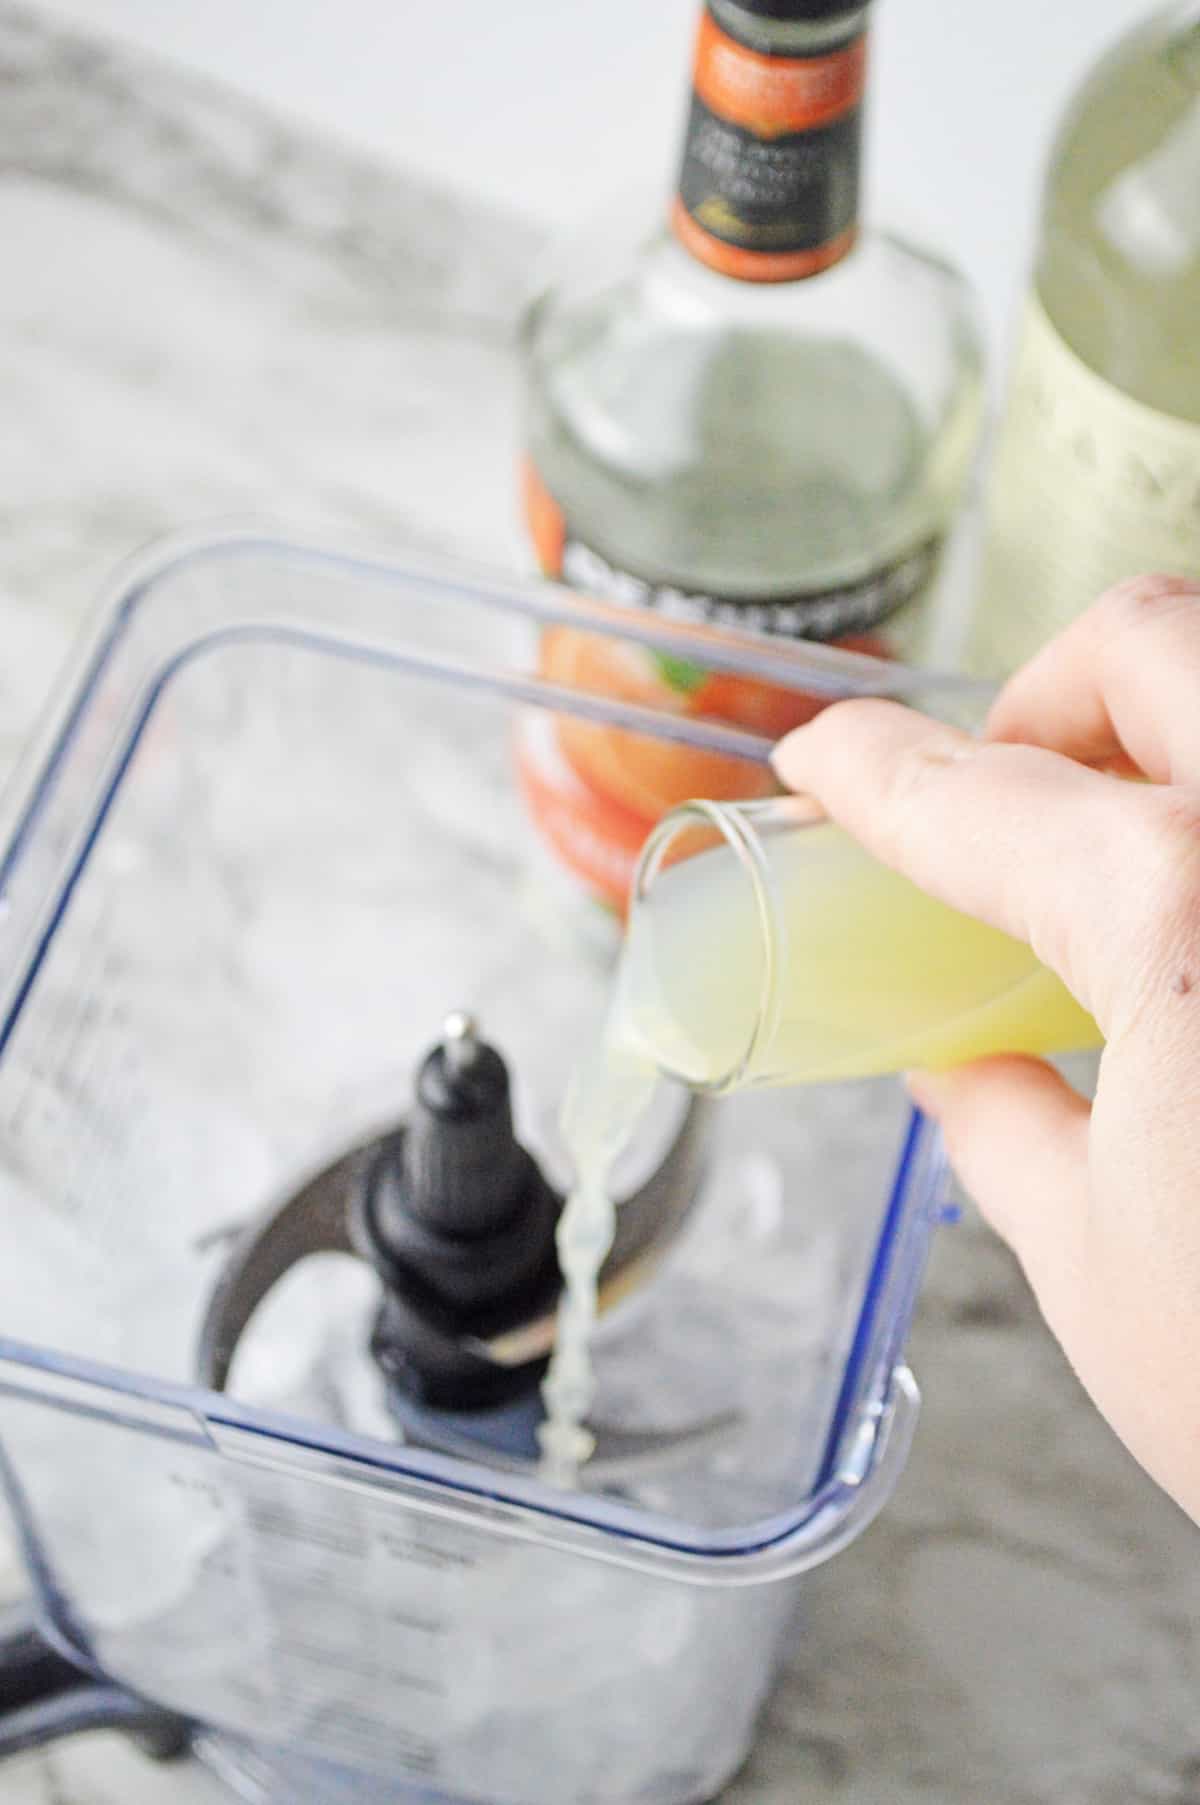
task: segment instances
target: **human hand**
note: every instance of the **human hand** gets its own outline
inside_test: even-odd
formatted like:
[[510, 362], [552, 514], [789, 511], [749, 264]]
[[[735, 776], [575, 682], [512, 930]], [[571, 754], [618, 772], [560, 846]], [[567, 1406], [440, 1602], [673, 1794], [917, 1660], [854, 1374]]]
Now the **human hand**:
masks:
[[[1092, 1106], [1041, 1060], [1003, 1056], [909, 1079], [916, 1101], [940, 1122], [958, 1176], [1024, 1266], [1043, 1313], [1094, 1400], [1137, 1459], [1198, 1522], [1200, 1510], [1200, 584], [1149, 576], [1112, 589], [1010, 681], [994, 705], [980, 741], [890, 701], [839, 703], [779, 743], [774, 763], [783, 782], [811, 796], [876, 856], [933, 895], [1028, 943], [1095, 1018], [1107, 1041]], [[1113, 773], [1144, 776], [1150, 783], [1118, 782]]]

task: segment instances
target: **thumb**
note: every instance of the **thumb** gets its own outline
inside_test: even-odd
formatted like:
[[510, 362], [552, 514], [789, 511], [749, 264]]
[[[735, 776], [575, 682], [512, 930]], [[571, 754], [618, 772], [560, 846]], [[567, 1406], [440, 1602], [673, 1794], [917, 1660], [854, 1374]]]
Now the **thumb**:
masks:
[[1070, 1352], [1086, 1297], [1082, 1266], [1088, 1202], [1087, 1142], [1091, 1108], [1052, 1067], [1036, 1059], [1008, 1056], [982, 1060], [939, 1073], [910, 1072], [908, 1085], [916, 1103], [939, 1123], [954, 1170], [984, 1215], [1018, 1257], [1049, 1325]]

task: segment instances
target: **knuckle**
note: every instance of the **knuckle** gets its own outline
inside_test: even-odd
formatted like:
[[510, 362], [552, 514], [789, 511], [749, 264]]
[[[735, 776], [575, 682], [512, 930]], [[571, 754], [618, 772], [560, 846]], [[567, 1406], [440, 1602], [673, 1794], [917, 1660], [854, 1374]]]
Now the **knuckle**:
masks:
[[930, 804], [955, 759], [940, 742], [931, 740], [909, 744], [891, 760], [883, 776], [877, 825], [880, 842], [892, 858], [899, 859], [924, 837], [924, 829], [929, 825]]
[[1151, 913], [1151, 927], [1159, 937], [1200, 939], [1200, 791], [1163, 788], [1160, 792], [1149, 792], [1138, 798], [1144, 806], [1138, 811], [1142, 830], [1136, 859], [1146, 880], [1138, 887]]
[[889, 798], [895, 808], [906, 811], [913, 804], [919, 805], [931, 787], [943, 781], [945, 776], [974, 752], [971, 741], [960, 740], [940, 730], [909, 743], [892, 762], [887, 779]]
[[1200, 601], [1200, 585], [1181, 577], [1160, 573], [1148, 573], [1120, 582], [1103, 593], [1091, 609], [1092, 623], [1118, 636], [1178, 613], [1180, 609]]

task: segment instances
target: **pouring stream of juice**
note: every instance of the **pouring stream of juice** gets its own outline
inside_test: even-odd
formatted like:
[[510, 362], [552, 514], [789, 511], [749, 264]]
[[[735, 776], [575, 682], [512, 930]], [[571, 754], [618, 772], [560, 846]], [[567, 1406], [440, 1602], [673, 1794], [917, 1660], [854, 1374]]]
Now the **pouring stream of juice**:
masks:
[[592, 1396], [589, 1342], [596, 1312], [596, 1277], [613, 1238], [614, 1216], [605, 1191], [608, 1171], [663, 1072], [706, 1088], [841, 1080], [917, 1067], [937, 1068], [1000, 1052], [1047, 1054], [1097, 1046], [1101, 1037], [1093, 1020], [1026, 946], [936, 901], [876, 862], [839, 829], [825, 822], [780, 835], [770, 843], [767, 929], [763, 898], [732, 845], [724, 842], [658, 870], [634, 906], [603, 1041], [576, 1072], [564, 1114], [564, 1135], [578, 1175], [559, 1227], [559, 1250], [565, 1286], [554, 1359], [544, 1389], [548, 1415], [542, 1434], [547, 1477], [569, 1485], [591, 1449], [585, 1423]]

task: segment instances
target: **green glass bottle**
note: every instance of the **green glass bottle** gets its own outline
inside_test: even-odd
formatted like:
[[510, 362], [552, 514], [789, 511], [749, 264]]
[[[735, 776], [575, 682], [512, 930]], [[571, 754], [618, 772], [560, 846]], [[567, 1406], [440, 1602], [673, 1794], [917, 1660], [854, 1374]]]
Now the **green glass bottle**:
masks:
[[1147, 570], [1200, 577], [1200, 3], [1189, 0], [1153, 14], [1102, 59], [1068, 109], [1049, 164], [1033, 284], [990, 492], [983, 573], [969, 640], [972, 666], [999, 675], [1019, 664], [1110, 584]]

